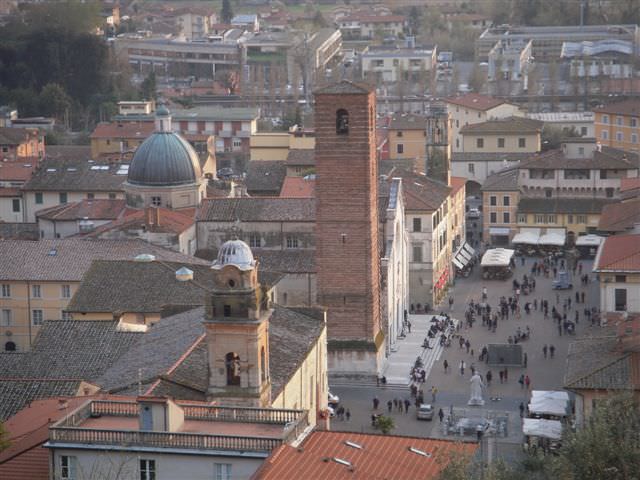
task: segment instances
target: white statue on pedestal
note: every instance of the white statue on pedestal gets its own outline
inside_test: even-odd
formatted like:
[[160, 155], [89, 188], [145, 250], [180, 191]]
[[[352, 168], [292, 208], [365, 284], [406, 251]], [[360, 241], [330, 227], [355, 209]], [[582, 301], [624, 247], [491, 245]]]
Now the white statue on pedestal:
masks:
[[471, 394], [468, 403], [469, 406], [483, 406], [485, 402], [482, 396], [482, 390], [484, 385], [480, 376], [478, 373], [475, 373], [470, 380], [471, 388]]

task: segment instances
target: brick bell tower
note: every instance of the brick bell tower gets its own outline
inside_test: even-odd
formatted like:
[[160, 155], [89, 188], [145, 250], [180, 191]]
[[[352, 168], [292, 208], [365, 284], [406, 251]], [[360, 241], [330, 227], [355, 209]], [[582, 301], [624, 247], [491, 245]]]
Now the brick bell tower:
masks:
[[331, 376], [370, 376], [379, 374], [384, 354], [384, 340], [380, 325], [380, 282], [377, 196], [378, 178], [375, 135], [376, 107], [375, 93], [370, 87], [345, 81], [315, 91], [316, 175], [316, 261], [318, 272], [318, 304], [327, 308], [329, 368]]

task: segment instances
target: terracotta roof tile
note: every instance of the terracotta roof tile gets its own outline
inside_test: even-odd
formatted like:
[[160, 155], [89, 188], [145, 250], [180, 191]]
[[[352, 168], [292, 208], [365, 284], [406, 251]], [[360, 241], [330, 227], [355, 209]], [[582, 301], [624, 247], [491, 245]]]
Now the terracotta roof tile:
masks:
[[290, 149], [287, 155], [287, 159], [286, 161], [287, 165], [306, 166], [315, 166], [315, 149]]
[[599, 250], [595, 262], [594, 271], [633, 272], [640, 272], [640, 234], [630, 234], [628, 235], [618, 235], [606, 238]]
[[280, 193], [280, 197], [287, 198], [311, 198], [315, 197], [315, 180], [311, 179], [306, 179], [302, 177], [285, 177], [285, 179]]
[[37, 129], [18, 128], [10, 127], [0, 127], [0, 145], [18, 145], [28, 140], [29, 136], [35, 133], [39, 133]]
[[[475, 443], [388, 435], [378, 435], [348, 432], [313, 431], [298, 449], [285, 444], [275, 450], [251, 478], [257, 480], [300, 478], [316, 479], [325, 478], [335, 480], [345, 479], [356, 480], [366, 480], [376, 478], [395, 478], [405, 480], [418, 479], [422, 480], [435, 479], [448, 463], [452, 455], [473, 455], [479, 446]], [[346, 442], [351, 442], [364, 447], [360, 449], [349, 446]], [[410, 447], [429, 454], [430, 456], [412, 452]], [[349, 462], [350, 466], [338, 463], [334, 458]]]
[[214, 222], [257, 221], [292, 221], [315, 222], [315, 199], [305, 198], [249, 197], [234, 198], [204, 199], [196, 217], [198, 222], [210, 221]]
[[454, 195], [463, 187], [467, 184], [466, 183], [467, 179], [465, 177], [461, 177], [451, 176], [450, 179], [451, 186], [452, 190], [451, 194]]
[[599, 113], [607, 113], [612, 114], [627, 115], [640, 116], [640, 100], [635, 98], [631, 99], [625, 100], [624, 101], [611, 103], [594, 109], [594, 112]]
[[7, 181], [20, 181], [24, 182], [29, 180], [38, 165], [39, 161], [37, 158], [22, 158], [18, 161], [0, 163], [0, 180]]
[[390, 181], [394, 177], [402, 177], [402, 189], [405, 209], [408, 211], [433, 211], [438, 209], [448, 197], [451, 191], [450, 187], [444, 184], [431, 179], [425, 175], [416, 173], [400, 168], [394, 168], [389, 172], [388, 177]]
[[142, 121], [140, 122], [109, 122], [99, 123], [91, 134], [91, 138], [99, 138], [108, 139], [112, 138], [135, 139], [142, 139], [146, 138], [153, 133], [155, 129], [155, 125], [153, 121]]
[[604, 207], [601, 214], [598, 226], [598, 230], [604, 232], [623, 232], [632, 229], [634, 225], [640, 223], [640, 199], [626, 201], [613, 203]]
[[93, 220], [112, 220], [118, 218], [126, 207], [124, 199], [96, 199], [92, 200], [82, 200], [82, 201], [59, 205], [45, 209], [40, 210], [36, 212], [36, 217], [51, 220], [63, 221], [66, 220], [81, 220], [85, 218]]
[[254, 195], [272, 195], [277, 196], [281, 190], [282, 184], [286, 175], [286, 166], [284, 161], [250, 161], [248, 167], [245, 183], [248, 193]]
[[448, 97], [445, 101], [450, 104], [456, 105], [476, 110], [484, 111], [489, 110], [505, 103], [507, 103], [504, 100], [488, 96], [475, 93], [469, 93], [464, 95], [453, 97]]
[[175, 211], [160, 207], [149, 207], [143, 210], [126, 211], [117, 219], [107, 224], [101, 225], [91, 232], [81, 236], [85, 238], [101, 238], [104, 233], [117, 231], [142, 230], [143, 228], [147, 231], [158, 233], [167, 233], [180, 234], [193, 225], [195, 221], [195, 213], [193, 209]]
[[543, 122], [523, 117], [512, 116], [507, 118], [501, 119], [491, 120], [484, 122], [466, 125], [460, 129], [460, 134], [499, 134], [503, 133], [508, 134], [516, 134], [541, 133]]

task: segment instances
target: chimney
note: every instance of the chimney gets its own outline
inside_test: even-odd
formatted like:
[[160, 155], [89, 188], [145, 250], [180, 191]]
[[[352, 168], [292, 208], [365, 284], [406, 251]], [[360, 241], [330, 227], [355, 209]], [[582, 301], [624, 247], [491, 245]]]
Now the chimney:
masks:
[[160, 208], [156, 207], [155, 209], [154, 207], [155, 215], [155, 223], [158, 227], [160, 224], [160, 217], [161, 213], [160, 212]]

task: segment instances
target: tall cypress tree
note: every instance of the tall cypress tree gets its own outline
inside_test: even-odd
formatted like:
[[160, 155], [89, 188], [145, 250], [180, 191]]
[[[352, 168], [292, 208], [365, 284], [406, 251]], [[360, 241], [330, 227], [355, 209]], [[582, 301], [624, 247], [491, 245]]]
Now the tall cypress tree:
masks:
[[231, 1], [229, 0], [223, 0], [222, 4], [221, 15], [222, 22], [227, 24], [231, 23], [231, 21], [234, 15], [233, 12], [231, 5]]

